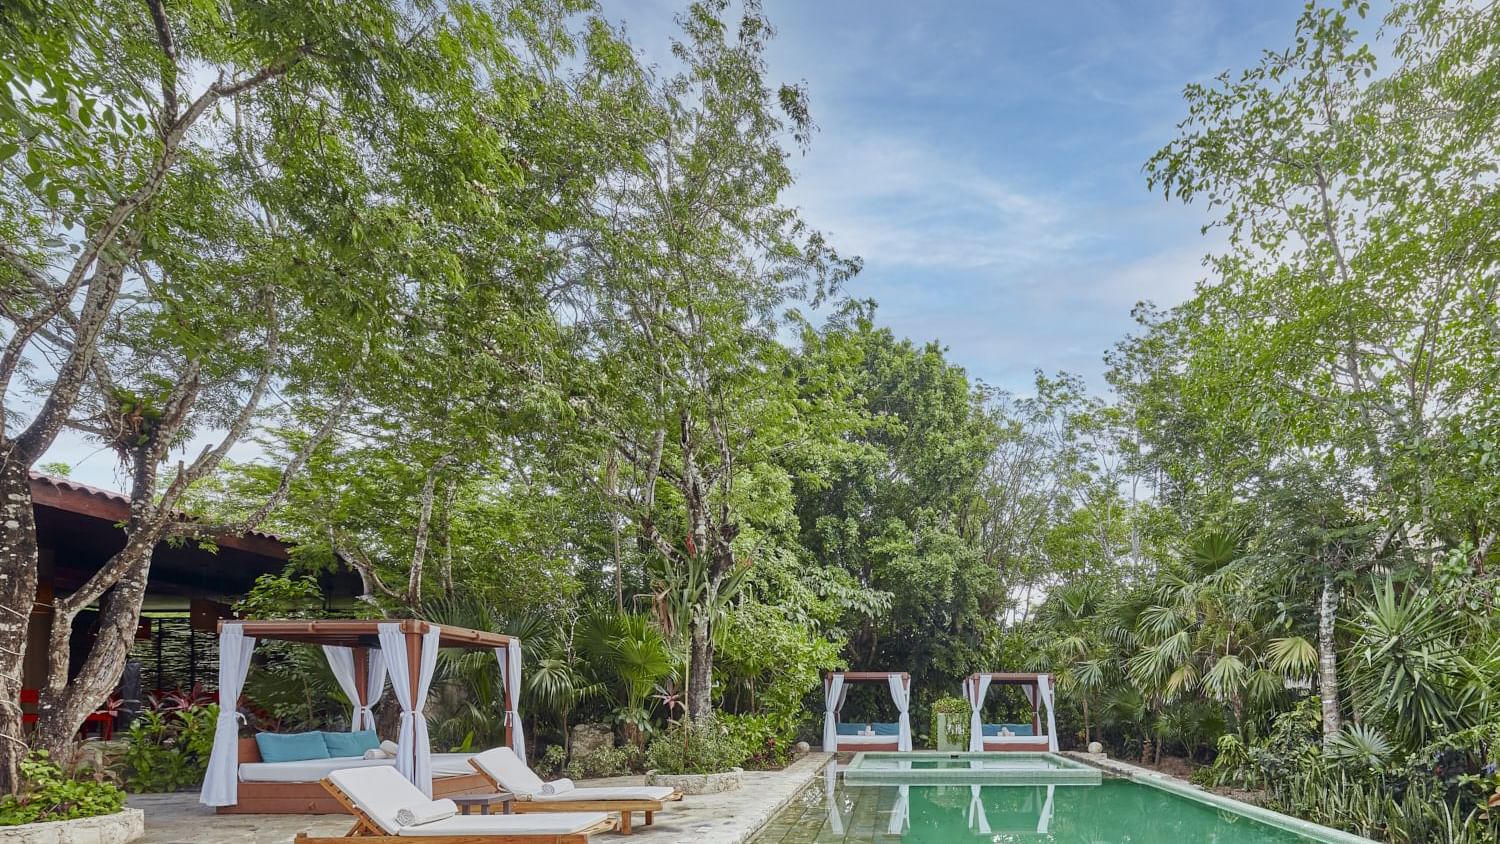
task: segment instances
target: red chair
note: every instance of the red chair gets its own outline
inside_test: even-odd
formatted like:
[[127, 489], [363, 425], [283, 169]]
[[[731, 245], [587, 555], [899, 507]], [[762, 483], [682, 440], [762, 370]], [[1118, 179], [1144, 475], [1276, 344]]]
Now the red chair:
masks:
[[24, 711], [24, 707], [29, 706], [36, 708], [39, 704], [39, 690], [23, 688], [20, 693], [20, 703], [23, 707], [23, 725], [29, 725], [37, 723], [39, 716], [35, 711]]
[[[115, 712], [106, 709], [97, 711], [87, 716], [80, 730], [80, 737], [85, 737], [89, 734], [91, 725], [97, 727], [100, 738], [107, 741], [111, 739], [115, 722]], [[39, 705], [39, 690], [22, 688], [19, 698], [23, 708], [29, 705], [34, 708]], [[38, 713], [34, 711], [27, 711], [23, 711], [23, 725], [35, 725], [39, 719]]]

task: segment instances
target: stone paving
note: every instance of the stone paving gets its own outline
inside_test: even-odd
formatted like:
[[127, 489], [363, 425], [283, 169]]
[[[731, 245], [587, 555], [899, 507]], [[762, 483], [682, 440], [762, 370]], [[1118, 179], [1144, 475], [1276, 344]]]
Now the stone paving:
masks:
[[[637, 844], [742, 844], [816, 777], [831, 756], [813, 752], [780, 772], [745, 772], [741, 789], [720, 794], [689, 796], [658, 814], [652, 827], [641, 826], [638, 815], [633, 836], [597, 835], [595, 841], [616, 841]], [[335, 836], [344, 835], [352, 822], [347, 816], [217, 815], [197, 802], [196, 792], [164, 795], [142, 795], [130, 797], [128, 805], [144, 810], [147, 819], [143, 844], [288, 844], [299, 831]], [[642, 777], [625, 777], [583, 782], [582, 785], [641, 785]]]

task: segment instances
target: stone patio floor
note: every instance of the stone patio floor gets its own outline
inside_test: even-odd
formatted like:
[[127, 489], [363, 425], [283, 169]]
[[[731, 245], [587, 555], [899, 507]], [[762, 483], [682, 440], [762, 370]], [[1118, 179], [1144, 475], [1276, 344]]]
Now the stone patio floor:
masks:
[[[831, 756], [813, 752], [779, 772], [745, 772], [741, 789], [721, 794], [689, 796], [657, 815], [653, 826], [641, 826], [638, 814], [633, 836], [611, 835], [596, 836], [596, 840], [638, 844], [742, 844], [817, 775]], [[299, 831], [335, 836], [344, 835], [351, 823], [349, 816], [217, 815], [197, 802], [197, 793], [131, 796], [127, 804], [145, 811], [145, 844], [288, 844]], [[642, 785], [642, 776], [585, 781], [581, 785]]]

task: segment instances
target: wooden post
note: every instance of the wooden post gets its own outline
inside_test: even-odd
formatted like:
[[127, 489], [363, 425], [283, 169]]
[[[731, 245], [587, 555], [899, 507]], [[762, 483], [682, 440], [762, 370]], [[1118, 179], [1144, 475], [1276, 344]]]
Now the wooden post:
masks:
[[[410, 703], [415, 717], [424, 717], [419, 713], [415, 713], [419, 705], [418, 697], [423, 638], [422, 634], [417, 630], [418, 624], [414, 622], [408, 622], [405, 634], [411, 698]], [[418, 751], [415, 745], [415, 729], [414, 732], [414, 741], [411, 749], [413, 769], [415, 772], [415, 763]]]
[[513, 736], [514, 726], [512, 722], [510, 712], [515, 709], [515, 703], [512, 699], [510, 678], [509, 674], [510, 670], [508, 655], [509, 649], [508, 644], [505, 650], [504, 668], [502, 672], [502, 694], [505, 711], [503, 716], [505, 720], [505, 745], [509, 747], [513, 746]]
[[[354, 679], [356, 690], [356, 718], [360, 707], [367, 706], [368, 654], [368, 648], [356, 646], [352, 648], [354, 667]], [[359, 724], [351, 724], [351, 729], [357, 729]], [[369, 729], [374, 729], [373, 724]]]

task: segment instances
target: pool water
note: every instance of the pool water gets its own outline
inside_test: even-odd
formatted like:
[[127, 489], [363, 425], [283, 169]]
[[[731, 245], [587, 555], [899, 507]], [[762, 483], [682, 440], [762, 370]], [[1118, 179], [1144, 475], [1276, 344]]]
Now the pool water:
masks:
[[1121, 779], [1107, 779], [1096, 785], [998, 785], [850, 786], [826, 778], [823, 784], [809, 787], [752, 840], [752, 844], [859, 844], [870, 842], [903, 842], [907, 844], [943, 844], [947, 842], [1049, 842], [1053, 844], [1155, 844], [1159, 842], [1210, 842], [1214, 844], [1302, 844], [1319, 841], [1147, 785]]

